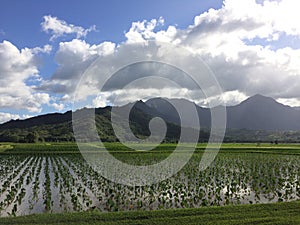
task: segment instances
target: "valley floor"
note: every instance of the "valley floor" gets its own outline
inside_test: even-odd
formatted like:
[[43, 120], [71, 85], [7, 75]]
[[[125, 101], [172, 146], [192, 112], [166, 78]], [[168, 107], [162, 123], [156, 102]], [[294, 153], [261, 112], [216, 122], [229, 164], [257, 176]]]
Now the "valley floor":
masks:
[[[195, 170], [198, 166], [205, 148], [205, 144], [199, 144], [193, 156], [183, 169], [171, 178], [159, 183], [146, 187], [139, 188], [123, 186], [106, 180], [89, 167], [83, 159], [75, 143], [58, 143], [26, 144], [0, 143], [0, 224], [141, 224], [276, 224], [300, 224], [300, 144], [281, 144], [277, 145], [265, 144], [223, 144], [214, 162], [207, 170], [201, 171]], [[105, 146], [113, 156], [124, 162], [143, 164], [147, 165], [165, 158], [171, 154], [176, 144], [163, 144], [149, 152], [133, 151], [118, 143], [106, 143]], [[187, 150], [192, 146], [186, 145]], [[93, 147], [94, 143], [87, 143]]]

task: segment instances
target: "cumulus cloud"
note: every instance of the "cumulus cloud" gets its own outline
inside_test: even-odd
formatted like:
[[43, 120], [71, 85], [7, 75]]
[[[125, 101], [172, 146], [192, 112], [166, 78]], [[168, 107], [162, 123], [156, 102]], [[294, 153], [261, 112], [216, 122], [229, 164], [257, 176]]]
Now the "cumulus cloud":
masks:
[[110, 104], [110, 101], [107, 99], [113, 95], [111, 92], [103, 92], [99, 93], [92, 101], [92, 105], [91, 103], [90, 107], [96, 107], [96, 108], [100, 107], [104, 107]]
[[92, 62], [97, 58], [101, 56], [105, 57], [106, 56], [114, 52], [115, 48], [115, 44], [111, 42], [103, 42], [98, 45], [91, 45], [82, 40], [76, 39], [71, 40], [73, 41], [66, 42], [62, 42], [59, 44], [59, 48], [55, 55], [55, 60], [58, 65], [58, 68], [52, 76], [50, 80], [43, 81], [41, 85], [36, 89], [40, 90], [64, 95], [64, 98], [61, 100], [68, 100], [72, 99], [72, 95], [83, 73]]
[[40, 112], [43, 104], [47, 104], [50, 99], [50, 95], [46, 93], [40, 92], [36, 92], [33, 86], [28, 85], [26, 82], [29, 79], [35, 79], [35, 80], [40, 78], [39, 71], [37, 66], [39, 63], [38, 57], [39, 53], [46, 53], [50, 51], [51, 47], [47, 45], [42, 48], [37, 47], [32, 49], [26, 48], [19, 50], [18, 48], [8, 41], [3, 41], [0, 45], [0, 108], [23, 109], [27, 110], [30, 112]]
[[76, 26], [72, 24], [68, 24], [66, 21], [58, 19], [57, 17], [53, 17], [50, 15], [48, 15], [43, 17], [44, 21], [41, 24], [43, 31], [47, 32], [52, 34], [50, 40], [53, 40], [59, 37], [63, 36], [67, 34], [75, 34], [77, 38], [85, 37], [89, 32], [94, 31], [96, 30], [96, 26], [94, 25], [89, 28], [86, 29], [80, 26]]
[[0, 124], [1, 124], [7, 121], [14, 119], [14, 120], [19, 119], [25, 119], [31, 117], [28, 115], [23, 115], [13, 114], [5, 112], [0, 112]]
[[[95, 54], [96, 61], [93, 60], [93, 67], [87, 69], [83, 61], [76, 65], [81, 67], [76, 69], [76, 71], [82, 71], [77, 74], [73, 73], [69, 73], [70, 77], [62, 74], [57, 79], [54, 74], [50, 81], [45, 82], [44, 88], [56, 89], [57, 93], [65, 94], [64, 99], [68, 101], [76, 89], [77, 94], [76, 98], [80, 100], [92, 95], [96, 95], [101, 91], [110, 92], [113, 97], [113, 90], [126, 90], [136, 99], [141, 99], [142, 92], [150, 94], [154, 89], [158, 90], [154, 93], [163, 93], [165, 90], [168, 94], [173, 93], [175, 97], [180, 97], [179, 93], [183, 94], [185, 89], [190, 89], [195, 99], [198, 97], [194, 91], [198, 87], [192, 78], [179, 68], [170, 64], [174, 61], [176, 65], [183, 65], [195, 74], [205, 69], [199, 65], [190, 67], [188, 63], [195, 65], [200, 62], [197, 57], [190, 56], [190, 52], [182, 49], [174, 49], [174, 45], [151, 42], [144, 45], [140, 43], [120, 45], [113, 51], [109, 54], [103, 55]], [[178, 86], [181, 88], [182, 91], [170, 92], [171, 89]], [[139, 92], [135, 92], [131, 90], [138, 87], [143, 90]], [[67, 84], [64, 86], [54, 87], [55, 84]], [[85, 77], [78, 87], [79, 79]], [[90, 46], [86, 46], [85, 50], [90, 49]], [[69, 68], [69, 63], [67, 63], [65, 68]], [[112, 98], [108, 98], [110, 103], [112, 103]], [[202, 82], [206, 78], [203, 74]], [[51, 85], [47, 88], [46, 83]], [[133, 85], [128, 87], [129, 82]], [[164, 97], [171, 97], [170, 94]], [[173, 54], [175, 50], [178, 54]], [[86, 63], [89, 67], [90, 62]], [[84, 57], [78, 57], [81, 59]], [[145, 60], [148, 62], [143, 62]]]
[[[293, 0], [263, 0], [259, 1], [251, 0], [224, 0], [222, 8], [218, 9], [211, 9], [195, 17], [189, 26], [180, 29], [172, 25], [165, 27], [163, 18], [133, 22], [130, 28], [124, 34], [125, 41], [121, 43], [115, 43], [107, 41], [93, 45], [81, 39], [94, 30], [95, 26], [88, 28], [73, 25], [50, 15], [46, 16], [41, 24], [43, 31], [50, 33], [52, 40], [65, 35], [73, 35], [77, 37], [70, 41], [60, 42], [54, 58], [57, 68], [49, 79], [45, 80], [39, 71], [40, 59], [41, 54], [47, 54], [53, 50], [48, 44], [42, 47], [18, 49], [15, 45], [8, 41], [0, 42], [0, 109], [26, 110], [30, 113], [39, 113], [45, 105], [59, 111], [66, 110], [74, 98], [75, 89], [80, 98], [89, 98], [90, 102], [89, 106], [101, 107], [112, 104], [121, 105], [141, 99], [146, 100], [152, 97], [181, 98], [187, 98], [202, 106], [213, 106], [219, 104], [234, 105], [257, 93], [272, 97], [284, 104], [292, 106], [300, 106], [300, 50], [292, 45], [282, 46], [281, 38], [292, 38], [296, 41], [300, 41], [300, 27], [298, 23], [300, 16], [298, 12], [299, 4]], [[171, 61], [181, 68], [195, 68], [195, 61], [189, 60], [191, 56], [201, 58], [209, 67], [221, 85], [223, 93], [207, 97], [195, 85], [188, 75], [167, 64]], [[173, 55], [160, 43], [167, 43], [188, 49], [188, 55], [183, 51]], [[12, 113], [0, 112], [0, 123], [11, 119], [26, 118], [28, 115], [19, 115]], [[168, 63], [164, 66], [149, 63], [145, 64], [139, 62], [143, 59], [147, 60], [156, 59]], [[162, 75], [173, 82], [165, 82], [161, 79], [145, 79], [146, 76], [155, 76]], [[88, 71], [91, 76], [78, 88], [77, 86], [83, 75]], [[95, 71], [90, 71], [90, 64], [97, 65]], [[122, 67], [130, 62], [136, 62], [133, 66]], [[106, 83], [101, 93], [99, 88]], [[108, 76], [114, 73], [114, 76], [107, 80]], [[133, 80], [139, 80], [128, 85]]]
[[[282, 48], [276, 48], [276, 44], [280, 36], [284, 34], [288, 36], [292, 36], [299, 39], [299, 26], [295, 23], [300, 17], [298, 13], [295, 13], [295, 1], [284, 0], [280, 1], [262, 1], [261, 5], [252, 0], [241, 1], [233, 0], [225, 0], [222, 8], [217, 10], [211, 9], [207, 12], [195, 17], [194, 23], [186, 29], [181, 31], [181, 43], [200, 56], [210, 67], [214, 72], [222, 87], [226, 92], [239, 91], [235, 93], [242, 93], [248, 96], [258, 93], [277, 98], [294, 98], [299, 96], [300, 84], [300, 71], [299, 62], [300, 58], [299, 53], [299, 49], [294, 49], [289, 46]], [[285, 16], [291, 13], [294, 17]], [[261, 41], [255, 43], [254, 39]]]
[[[161, 87], [162, 83], [155, 83], [151, 86], [145, 87], [144, 82], [139, 90], [136, 85], [124, 90], [122, 86], [130, 74], [135, 74], [134, 78], [143, 77], [142, 68], [133, 70], [126, 68], [121, 75], [109, 81], [105, 94], [99, 95], [98, 87], [107, 80], [95, 73], [82, 89], [81, 93], [86, 93], [94, 95], [93, 105], [98, 106], [111, 103], [115, 96], [119, 95], [124, 96], [118, 100], [120, 104], [135, 99], [143, 99], [147, 96], [157, 95], [161, 94], [165, 97], [184, 97], [188, 94], [190, 99], [204, 106], [209, 102], [219, 102], [229, 105], [236, 104], [250, 96], [259, 93], [275, 98], [292, 105], [300, 104], [297, 100], [300, 95], [300, 50], [291, 46], [279, 47], [280, 38], [291, 37], [300, 42], [300, 28], [298, 24], [300, 17], [296, 1], [290, 0], [283, 0], [279, 1], [269, 0], [258, 1], [252, 0], [224, 0], [222, 8], [218, 9], [211, 9], [195, 17], [193, 22], [184, 29], [179, 29], [175, 26], [169, 26], [163, 29], [164, 19], [162, 18], [133, 22], [131, 27], [124, 33], [126, 40], [118, 45], [110, 42], [104, 42], [97, 45], [91, 45], [81, 40], [75, 39], [69, 42], [61, 42], [55, 58], [59, 66], [49, 81], [43, 81], [42, 90], [63, 94], [62, 101], [71, 101], [73, 95], [79, 80], [91, 63], [100, 58], [101, 66], [101, 74], [116, 71], [115, 65], [121, 65], [129, 58], [138, 60], [148, 55], [150, 59], [154, 54], [163, 61], [179, 56], [167, 54], [160, 46], [160, 42], [165, 42], [187, 48], [191, 54], [201, 58], [212, 70], [224, 91], [222, 95], [214, 96], [207, 99], [193, 88], [184, 76], [174, 74], [173, 79], [183, 85], [182, 89], [168, 86]], [[177, 60], [179, 65], [189, 68], [194, 67], [193, 62], [186, 60], [182, 54]], [[155, 42], [151, 51], [141, 51], [140, 46], [148, 45], [150, 40]], [[155, 68], [147, 68], [149, 72], [153, 72]], [[113, 57], [114, 53], [118, 53], [118, 57]], [[119, 49], [128, 49], [123, 52]]]
[[136, 22], [133, 22], [131, 27], [128, 32], [125, 33], [125, 37], [127, 38], [127, 43], [131, 43], [144, 42], [146, 38], [147, 39], [151, 39], [155, 37], [156, 36], [156, 32], [154, 30], [157, 26], [162, 25], [164, 24], [164, 20], [161, 16], [157, 21], [157, 19], [153, 19], [149, 21], [145, 20]]
[[60, 103], [59, 104], [55, 102], [51, 104], [53, 108], [57, 109], [55, 110], [62, 111], [64, 108], [64, 104]]

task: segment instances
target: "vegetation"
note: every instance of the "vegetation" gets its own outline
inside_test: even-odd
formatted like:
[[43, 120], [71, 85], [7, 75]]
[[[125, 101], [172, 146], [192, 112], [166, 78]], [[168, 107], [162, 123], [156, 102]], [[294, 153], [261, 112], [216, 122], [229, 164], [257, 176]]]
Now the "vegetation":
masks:
[[0, 144], [0, 152], [3, 152], [9, 149], [12, 149], [14, 147], [12, 145], [8, 144]]
[[[74, 141], [73, 129], [71, 124], [72, 120], [71, 112], [64, 114], [50, 114], [37, 117], [22, 121], [20, 120], [13, 121], [0, 125], [0, 142], [32, 143], [37, 142], [70, 142]], [[96, 109], [96, 115], [95, 117], [98, 133], [101, 139], [105, 142], [114, 142], [118, 141], [113, 131], [110, 119], [111, 107]], [[148, 126], [151, 116], [144, 113], [136, 107], [131, 114], [130, 121], [130, 126], [136, 136], [143, 138], [149, 136], [150, 132]], [[166, 141], [178, 140], [180, 133], [180, 127], [174, 124], [168, 123], [168, 129], [166, 137]], [[83, 126], [89, 125], [89, 121], [84, 121]], [[83, 110], [78, 112], [84, 114], [84, 110], [91, 110], [89, 109], [81, 109]], [[121, 125], [119, 128], [122, 132], [123, 129]], [[94, 140], [86, 140], [90, 142]], [[127, 134], [123, 132], [125, 136]]]
[[0, 223], [4, 225], [7, 224], [68, 224], [146, 224], [228, 224], [268, 224], [272, 225], [285, 224], [300, 224], [300, 216], [299, 212], [300, 208], [300, 201], [295, 202], [271, 204], [245, 205], [217, 207], [204, 207], [196, 209], [159, 210], [155, 211], [118, 212], [106, 213], [101, 213], [96, 211], [75, 213], [51, 214], [40, 214], [11, 218], [0, 218]]
[[[299, 178], [300, 164], [300, 145], [264, 144], [259, 145], [253, 144], [224, 144], [213, 164], [207, 169], [203, 171], [198, 170], [201, 157], [205, 148], [205, 144], [199, 144], [194, 155], [189, 162], [181, 171], [170, 178], [150, 186], [138, 187], [131, 187], [114, 183], [105, 179], [86, 164], [74, 143], [45, 143], [43, 144], [11, 144], [12, 148], [8, 148], [0, 154], [0, 216], [14, 216], [39, 213], [57, 213], [79, 211], [99, 211], [104, 212], [123, 211], [141, 211], [139, 215], [143, 215], [145, 210], [154, 210], [188, 208], [198, 208], [231, 205], [288, 202], [300, 199], [300, 182]], [[130, 164], [141, 165], [149, 165], [166, 158], [175, 148], [175, 144], [163, 144], [153, 150], [146, 152], [137, 152], [129, 149], [120, 143], [105, 143], [106, 147], [116, 158]], [[199, 217], [197, 216], [190, 221]], [[6, 146], [10, 146], [7, 142]]]
[[[59, 142], [74, 142], [74, 138], [72, 124], [72, 114], [70, 111], [63, 114], [56, 113], [43, 115], [25, 120], [13, 120], [0, 125], [0, 142], [28, 143]], [[139, 138], [146, 138], [151, 134], [148, 126], [151, 119], [156, 116], [160, 116], [167, 121], [167, 132], [164, 141], [170, 143], [178, 141], [181, 131], [181, 127], [177, 125], [176, 120], [172, 122], [172, 117], [168, 118], [165, 114], [161, 114], [153, 108], [149, 108], [145, 103], [138, 102], [137, 106], [132, 109], [129, 119], [132, 132]], [[227, 129], [226, 132], [224, 142], [242, 142], [263, 143], [261, 142], [276, 143], [300, 143], [300, 131], [282, 131], [278, 130], [274, 131], [262, 130], [236, 129]], [[95, 108], [95, 120], [98, 133], [102, 141], [107, 142], [117, 142], [118, 140], [115, 135], [111, 123], [111, 107]], [[207, 142], [209, 138], [209, 130], [203, 126], [201, 129], [199, 137], [199, 143]], [[124, 137], [128, 137], [121, 123], [117, 128]], [[91, 121], [83, 120], [82, 126], [87, 126], [93, 122]], [[85, 110], [92, 110], [90, 109], [82, 109], [77, 112], [85, 115]], [[94, 141], [93, 139], [85, 141]], [[186, 129], [190, 128], [182, 128]]]

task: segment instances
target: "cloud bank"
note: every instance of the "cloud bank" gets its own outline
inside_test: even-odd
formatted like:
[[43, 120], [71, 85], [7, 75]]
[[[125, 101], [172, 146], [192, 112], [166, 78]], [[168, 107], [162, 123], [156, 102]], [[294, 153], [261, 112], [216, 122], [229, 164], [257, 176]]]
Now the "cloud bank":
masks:
[[[164, 27], [164, 21], [163, 17], [150, 20], [135, 21], [124, 35], [124, 40], [121, 44], [107, 41], [96, 44], [90, 44], [82, 39], [96, 27], [85, 28], [73, 25], [50, 15], [45, 16], [41, 25], [43, 30], [51, 35], [51, 40], [70, 34], [76, 35], [75, 39], [59, 43], [54, 60], [58, 66], [49, 79], [43, 79], [39, 73], [36, 57], [49, 51], [50, 46], [32, 49], [27, 48], [19, 50], [11, 43], [7, 41], [0, 43], [0, 91], [1, 95], [0, 108], [21, 108], [33, 112], [38, 112], [44, 104], [50, 105], [56, 109], [62, 109], [72, 101], [78, 82], [88, 67], [99, 58], [106, 63], [108, 69], [116, 63], [110, 60], [113, 54], [118, 53], [119, 49], [128, 47], [129, 51], [125, 54], [119, 54], [115, 60], [121, 61], [127, 58], [145, 54], [145, 52], [136, 53], [132, 46], [146, 44], [150, 41], [157, 43], [156, 48], [160, 42], [169, 43], [186, 48], [194, 55], [201, 58], [212, 70], [219, 82], [224, 92], [222, 96], [206, 99], [187, 84], [180, 88], [167, 86], [159, 89], [152, 86], [140, 88], [134, 85], [125, 91], [120, 84], [121, 79], [111, 80], [111, 88], [99, 93], [98, 87], [101, 77], [95, 75], [87, 85], [82, 87], [82, 91], [93, 95], [92, 104], [96, 106], [102, 106], [110, 103], [116, 96], [120, 96], [118, 104], [157, 95], [165, 97], [188, 97], [201, 105], [207, 105], [208, 101], [218, 100], [228, 105], [236, 104], [248, 97], [257, 93], [272, 97], [285, 104], [300, 106], [300, 49], [295, 47], [291, 44], [282, 45], [282, 43], [289, 43], [288, 40], [300, 41], [300, 32], [298, 7], [300, 3], [294, 0], [259, 0], [224, 0], [222, 8], [218, 9], [211, 9], [195, 17], [191, 24], [185, 28], [180, 29], [174, 25]], [[38, 83], [33, 86], [25, 82], [29, 79], [41, 79]], [[194, 66], [188, 61], [181, 60], [187, 68]], [[131, 72], [137, 76], [142, 71], [136, 70]], [[182, 83], [187, 82], [182, 75]], [[162, 58], [172, 56], [165, 54]], [[158, 50], [151, 54], [159, 54]]]
[[[179, 29], [174, 26], [170, 26], [165, 29], [160, 29], [164, 22], [163, 18], [133, 22], [131, 27], [125, 34], [126, 40], [118, 46], [141, 43], [145, 43], [150, 40], [158, 42], [166, 42], [186, 47], [194, 54], [198, 55], [212, 69], [224, 91], [224, 96], [218, 96], [219, 100], [229, 105], [236, 104], [247, 97], [258, 93], [280, 99], [284, 103], [289, 103], [291, 98], [299, 104], [300, 76], [300, 50], [288, 46], [276, 49], [276, 43], [284, 36], [300, 39], [300, 29], [296, 18], [300, 19], [295, 6], [295, 1], [288, 0], [276, 1], [262, 1], [258, 3], [254, 0], [225, 0], [221, 9], [212, 9], [195, 17], [194, 22], [185, 29]], [[105, 54], [97, 52], [97, 46], [90, 46], [83, 41], [75, 39], [69, 42], [62, 42], [56, 56], [57, 61], [61, 61], [65, 58], [72, 62], [77, 62], [75, 67], [70, 63], [62, 63], [60, 67], [54, 74], [48, 83], [58, 83], [51, 89], [71, 96], [75, 89], [72, 83], [77, 84], [78, 78], [87, 67], [90, 61], [93, 61], [95, 56], [105, 58]], [[113, 43], [100, 43], [99, 45], [111, 46], [109, 53], [118, 50]], [[193, 101], [204, 104], [207, 100], [194, 97]], [[142, 97], [146, 94], [139, 96], [136, 92], [134, 98]], [[178, 91], [174, 90], [174, 96], [178, 95]], [[130, 52], [124, 57], [131, 57]], [[62, 48], [69, 45], [73, 47], [67, 48]], [[115, 89], [110, 94], [115, 95]], [[109, 97], [109, 92], [104, 95]], [[187, 66], [193, 66], [186, 62]], [[103, 101], [108, 102], [107, 97]], [[120, 81], [116, 79], [116, 84]]]

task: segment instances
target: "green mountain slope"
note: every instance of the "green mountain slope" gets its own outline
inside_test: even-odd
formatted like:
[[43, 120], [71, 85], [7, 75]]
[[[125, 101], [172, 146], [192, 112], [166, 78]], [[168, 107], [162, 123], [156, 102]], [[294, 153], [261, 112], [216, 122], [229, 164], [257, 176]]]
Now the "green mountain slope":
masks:
[[[71, 110], [63, 114], [57, 113], [43, 115], [24, 120], [13, 120], [0, 125], [0, 141], [5, 142], [35, 142], [44, 141], [48, 142], [57, 141], [74, 141], [74, 137], [72, 123], [72, 115]], [[149, 123], [152, 118], [159, 115], [159, 113], [152, 109], [142, 102], [137, 102], [134, 107], [133, 107], [129, 117], [130, 127], [135, 136], [143, 139], [150, 136]], [[111, 142], [118, 141], [114, 133], [111, 123], [111, 107], [106, 107], [104, 108], [99, 108], [95, 109], [95, 118], [98, 134], [102, 141]], [[181, 127], [172, 123], [166, 122], [167, 126], [165, 141], [172, 142], [178, 140], [181, 131]], [[118, 124], [118, 129], [123, 136], [127, 135], [122, 124]], [[83, 116], [82, 123], [83, 126], [88, 126], [94, 121], [87, 121]], [[75, 112], [84, 114], [86, 110], [94, 110], [84, 108]], [[143, 111], [147, 110], [152, 114], [148, 114]], [[86, 141], [93, 141], [93, 136], [91, 139]], [[129, 107], [129, 105], [125, 105], [124, 107]], [[121, 109], [122, 107], [117, 107]]]
[[[256, 95], [236, 106], [227, 107], [227, 128], [224, 142], [300, 142], [300, 128], [297, 129], [300, 123], [296, 122], [300, 119], [300, 111], [290, 107], [284, 106], [269, 98]], [[72, 111], [64, 113], [55, 113], [38, 116], [23, 120], [12, 120], [0, 125], [0, 142], [38, 142], [75, 141], [72, 123]], [[195, 128], [188, 128], [186, 127], [181, 129], [180, 123], [180, 119], [176, 111], [166, 100], [159, 98], [155, 98], [145, 102], [139, 101], [120, 107], [114, 107], [113, 113], [128, 109], [128, 107], [132, 107], [129, 118], [129, 122], [131, 130], [135, 136], [142, 139], [146, 138], [150, 135], [149, 124], [150, 120], [155, 117], [160, 117], [166, 122], [167, 128], [164, 142], [177, 142], [183, 129], [193, 132]], [[83, 115], [80, 122], [83, 133], [88, 125], [89, 127], [95, 121], [88, 121], [85, 116], [86, 110], [95, 110], [95, 119], [98, 134], [102, 141], [109, 142], [113, 142], [118, 141], [111, 124], [111, 115], [112, 107], [106, 107], [94, 109], [82, 109], [75, 112]], [[199, 138], [199, 142], [207, 142], [209, 137], [210, 113], [208, 109], [202, 108], [196, 105], [201, 125], [201, 130]], [[128, 132], [125, 128], [126, 121], [121, 120], [116, 127], [122, 137], [129, 141]], [[172, 101], [183, 107], [193, 103], [186, 100], [178, 99], [173, 99]], [[91, 141], [96, 140], [96, 137], [90, 137], [85, 141]], [[195, 126], [191, 119], [190, 127]], [[268, 112], [269, 108], [272, 111]], [[118, 115], [114, 114], [119, 119]]]

